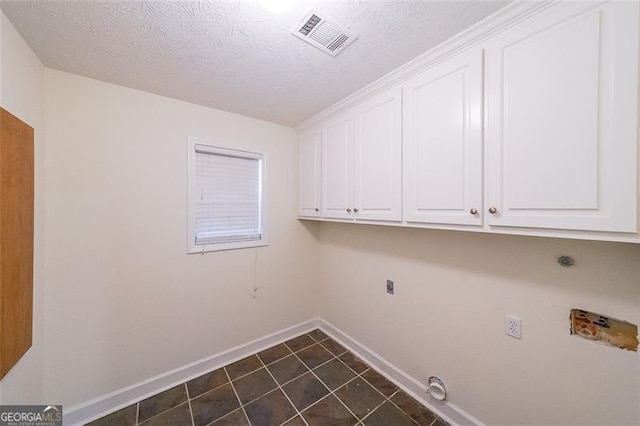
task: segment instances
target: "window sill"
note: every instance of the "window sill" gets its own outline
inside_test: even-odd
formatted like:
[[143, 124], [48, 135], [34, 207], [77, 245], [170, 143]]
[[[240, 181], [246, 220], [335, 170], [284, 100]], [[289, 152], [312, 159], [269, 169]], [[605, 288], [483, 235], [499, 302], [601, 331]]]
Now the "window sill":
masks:
[[256, 241], [250, 241], [230, 243], [193, 246], [189, 247], [187, 254], [202, 254], [210, 252], [233, 250], [257, 247], [261, 247], [268, 246], [267, 240], [263, 239]]

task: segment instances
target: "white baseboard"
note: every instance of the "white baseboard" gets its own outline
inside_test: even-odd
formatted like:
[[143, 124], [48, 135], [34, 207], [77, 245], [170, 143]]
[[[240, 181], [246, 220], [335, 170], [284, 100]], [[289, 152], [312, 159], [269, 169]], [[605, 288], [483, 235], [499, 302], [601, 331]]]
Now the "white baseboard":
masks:
[[356, 340], [321, 318], [315, 318], [263, 337], [157, 376], [64, 410], [64, 425], [81, 425], [104, 416], [206, 373], [217, 369], [253, 354], [307, 332], [319, 328], [344, 346], [408, 394], [453, 425], [464, 425], [471, 424], [483, 426], [481, 422], [450, 402], [432, 400], [426, 393], [426, 385], [413, 378]]
[[318, 317], [249, 342], [162, 374], [64, 410], [64, 425], [82, 425], [88, 422], [99, 418], [163, 391], [217, 369], [292, 338], [320, 327], [321, 321]]
[[320, 329], [351, 351], [373, 368], [388, 379], [405, 392], [448, 422], [453, 425], [472, 425], [485, 426], [482, 422], [448, 401], [438, 401], [430, 397], [426, 392], [426, 383], [422, 383], [409, 375], [362, 344], [323, 319], [318, 320]]

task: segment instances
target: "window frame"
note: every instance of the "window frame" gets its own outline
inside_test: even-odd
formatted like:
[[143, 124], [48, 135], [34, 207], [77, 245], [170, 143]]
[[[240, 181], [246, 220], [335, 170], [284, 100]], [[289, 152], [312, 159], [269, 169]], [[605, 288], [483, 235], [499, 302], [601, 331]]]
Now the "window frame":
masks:
[[[187, 213], [187, 254], [194, 254], [247, 248], [268, 246], [267, 233], [267, 192], [266, 153], [219, 146], [214, 144], [210, 141], [194, 137], [188, 137], [188, 145]], [[205, 146], [215, 155], [216, 153], [260, 160], [260, 209], [259, 216], [261, 236], [259, 240], [242, 241], [222, 243], [196, 245], [195, 220], [196, 201], [193, 189], [196, 184], [196, 144]]]

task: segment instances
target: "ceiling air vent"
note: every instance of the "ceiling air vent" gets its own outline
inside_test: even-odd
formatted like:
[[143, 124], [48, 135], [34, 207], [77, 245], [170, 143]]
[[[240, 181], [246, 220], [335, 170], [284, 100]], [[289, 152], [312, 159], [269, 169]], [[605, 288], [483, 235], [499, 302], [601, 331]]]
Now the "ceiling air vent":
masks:
[[341, 25], [316, 12], [311, 11], [306, 14], [292, 30], [292, 34], [298, 37], [334, 57], [356, 38], [355, 34], [347, 30]]

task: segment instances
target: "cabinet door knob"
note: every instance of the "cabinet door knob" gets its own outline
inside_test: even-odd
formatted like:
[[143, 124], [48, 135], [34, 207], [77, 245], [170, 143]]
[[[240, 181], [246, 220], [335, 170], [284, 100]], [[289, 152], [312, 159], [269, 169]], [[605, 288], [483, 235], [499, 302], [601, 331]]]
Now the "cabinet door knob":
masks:
[[354, 208], [354, 213], [358, 213], [359, 209], [358, 211], [358, 208]]
[[479, 211], [475, 208], [471, 208], [469, 212], [470, 212], [471, 215], [476, 215], [478, 212]]
[[315, 212], [319, 212], [319, 208], [315, 208]]
[[494, 207], [490, 207], [488, 210], [490, 214], [493, 214], [497, 213], [497, 209]]
[[347, 213], [351, 213], [352, 210], [349, 208], [347, 208], [346, 211]]

